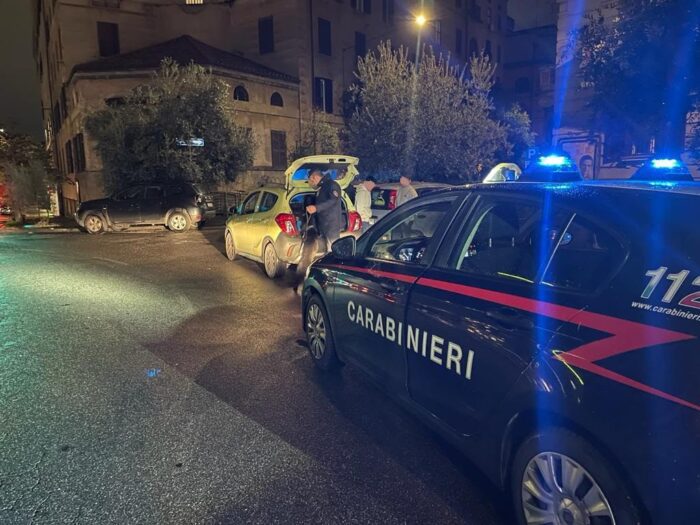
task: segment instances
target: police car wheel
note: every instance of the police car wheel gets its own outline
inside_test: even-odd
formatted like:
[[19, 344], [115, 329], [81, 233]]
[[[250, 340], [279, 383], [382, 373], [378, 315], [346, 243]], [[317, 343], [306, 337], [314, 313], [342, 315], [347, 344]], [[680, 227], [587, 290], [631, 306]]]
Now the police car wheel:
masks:
[[307, 345], [311, 356], [316, 366], [325, 371], [333, 369], [338, 367], [340, 363], [336, 354], [331, 329], [326, 310], [322, 302], [318, 296], [312, 296], [307, 305], [305, 315], [305, 329], [307, 341]]
[[235, 246], [233, 237], [230, 231], [226, 229], [225, 238], [225, 252], [227, 257], [230, 261], [234, 261], [237, 257], [237, 254]]
[[585, 440], [572, 432], [562, 429], [551, 429], [532, 435], [522, 443], [515, 456], [511, 473], [511, 489], [518, 523], [522, 525], [543, 524], [564, 525], [637, 525], [641, 523], [640, 514], [625, 484], [615, 472], [610, 463]]
[[286, 265], [281, 261], [279, 259], [272, 243], [268, 242], [263, 252], [263, 265], [265, 273], [270, 279], [274, 279], [280, 277], [286, 269]]

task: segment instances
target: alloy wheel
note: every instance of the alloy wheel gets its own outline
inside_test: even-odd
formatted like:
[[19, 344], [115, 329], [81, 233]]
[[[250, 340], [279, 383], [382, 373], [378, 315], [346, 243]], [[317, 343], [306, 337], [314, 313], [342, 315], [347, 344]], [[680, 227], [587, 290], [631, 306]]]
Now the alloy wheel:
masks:
[[314, 359], [321, 359], [326, 349], [326, 330], [324, 317], [318, 304], [311, 304], [307, 313], [306, 331], [310, 350]]
[[173, 215], [170, 220], [170, 226], [172, 230], [178, 231], [182, 231], [186, 228], [187, 224], [185, 217], [181, 214], [178, 213]]
[[271, 277], [275, 276], [276, 272], [277, 262], [278, 264], [277, 256], [271, 244], [268, 244], [265, 249], [264, 256], [264, 262], [265, 268], [267, 275]]
[[99, 233], [103, 228], [103, 224], [101, 219], [95, 215], [91, 215], [86, 218], [85, 222], [85, 226], [86, 230], [90, 233]]
[[235, 252], [235, 248], [233, 240], [231, 233], [227, 231], [225, 237], [225, 245], [226, 255], [229, 260], [233, 260], [236, 254]]
[[531, 459], [524, 472], [521, 486], [523, 510], [527, 524], [538, 525], [615, 525], [615, 519], [610, 505], [602, 490], [588, 471], [575, 461], [562, 454], [551, 452], [543, 452]]

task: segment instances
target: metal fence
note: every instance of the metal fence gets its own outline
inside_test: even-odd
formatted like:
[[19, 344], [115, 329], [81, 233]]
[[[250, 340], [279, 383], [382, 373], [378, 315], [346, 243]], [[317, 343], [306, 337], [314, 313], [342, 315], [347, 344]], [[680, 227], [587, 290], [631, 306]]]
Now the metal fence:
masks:
[[247, 192], [239, 191], [234, 192], [212, 192], [211, 194], [214, 200], [214, 203], [217, 215], [228, 215], [230, 207], [236, 207], [240, 205]]

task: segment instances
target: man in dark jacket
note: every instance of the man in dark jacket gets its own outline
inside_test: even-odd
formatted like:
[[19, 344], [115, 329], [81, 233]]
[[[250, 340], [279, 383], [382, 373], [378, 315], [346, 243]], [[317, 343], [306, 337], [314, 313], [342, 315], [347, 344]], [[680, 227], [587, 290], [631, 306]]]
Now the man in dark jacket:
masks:
[[327, 176], [324, 176], [320, 170], [316, 169], [309, 174], [309, 184], [317, 190], [315, 205], [306, 206], [306, 210], [312, 217], [320, 235], [319, 241], [322, 243], [320, 247], [322, 251], [328, 252], [332, 243], [339, 238], [343, 226], [342, 221], [342, 210], [341, 199], [342, 191], [338, 183], [334, 180]]

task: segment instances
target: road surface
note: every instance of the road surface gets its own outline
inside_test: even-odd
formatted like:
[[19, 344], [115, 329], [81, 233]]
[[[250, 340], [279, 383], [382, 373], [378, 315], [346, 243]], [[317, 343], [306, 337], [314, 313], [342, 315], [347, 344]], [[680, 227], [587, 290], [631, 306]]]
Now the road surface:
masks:
[[472, 466], [349, 366], [339, 374], [323, 375], [315, 370], [303, 345], [298, 299], [284, 282], [271, 282], [254, 263], [224, 258], [221, 227], [177, 235], [165, 231], [93, 235], [71, 233], [1, 233], [0, 243], [0, 523], [133, 523], [156, 524], [233, 523], [408, 523], [502, 525], [514, 522], [504, 511], [507, 504]]

